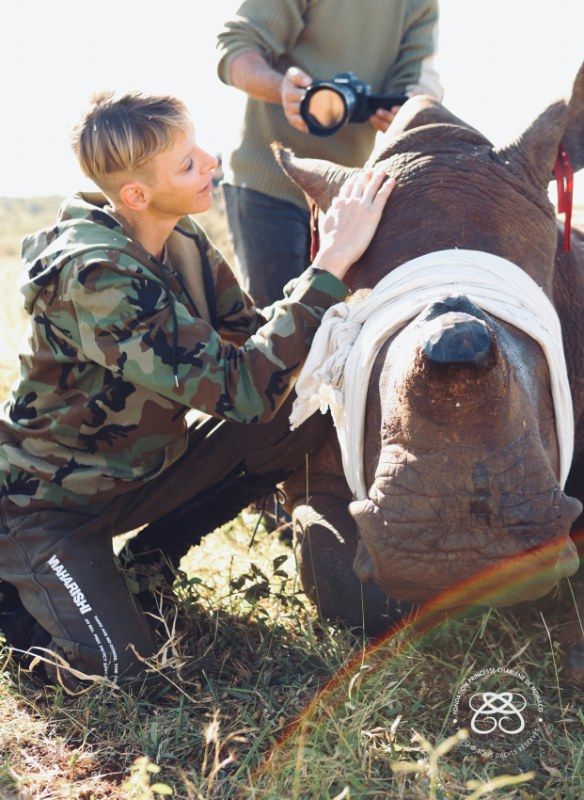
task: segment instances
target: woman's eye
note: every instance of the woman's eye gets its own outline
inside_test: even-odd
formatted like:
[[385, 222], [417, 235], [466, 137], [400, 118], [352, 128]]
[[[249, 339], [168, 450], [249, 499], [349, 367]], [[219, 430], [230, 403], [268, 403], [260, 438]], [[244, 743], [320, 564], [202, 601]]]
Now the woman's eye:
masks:
[[194, 162], [192, 158], [190, 158], [185, 169], [185, 171], [189, 171], [193, 168], [194, 164]]

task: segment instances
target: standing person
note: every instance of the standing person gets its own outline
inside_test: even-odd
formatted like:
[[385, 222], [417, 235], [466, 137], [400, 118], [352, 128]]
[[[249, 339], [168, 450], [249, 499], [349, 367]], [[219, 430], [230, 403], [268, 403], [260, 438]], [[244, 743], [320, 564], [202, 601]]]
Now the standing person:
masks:
[[[217, 161], [197, 145], [193, 125], [184, 105], [173, 96], [150, 97], [135, 92], [119, 96], [108, 92], [96, 98], [74, 133], [74, 150], [84, 171], [104, 194], [75, 196], [64, 203], [54, 226], [25, 239], [23, 249], [26, 277], [22, 290], [30, 320], [28, 344], [21, 356], [21, 375], [0, 415], [0, 628], [17, 648], [46, 645], [61, 665], [49, 668], [50, 677], [72, 684], [69, 668], [117, 681], [141, 673], [142, 660], [156, 650], [147, 621], [136, 605], [112, 553], [112, 535], [150, 523], [136, 538], [138, 552], [160, 546], [174, 564], [203, 533], [223, 522], [302, 463], [311, 445], [307, 431], [290, 433], [285, 405], [325, 310], [349, 294], [342, 276], [369, 244], [393, 184], [382, 171], [363, 173], [347, 182], [324, 223], [325, 235], [320, 253], [278, 303], [261, 315], [242, 291], [230, 269], [190, 215], [208, 210], [212, 201], [212, 176]], [[189, 408], [203, 411], [189, 427], [185, 418]], [[214, 517], [204, 519], [205, 499]]]
[[307, 267], [309, 255], [309, 214], [304, 196], [279, 169], [272, 156], [269, 144], [275, 139], [292, 148], [298, 156], [323, 158], [348, 166], [363, 166], [371, 152], [377, 131], [386, 131], [398, 109], [378, 110], [366, 124], [349, 124], [331, 137], [319, 138], [309, 135], [298, 109], [304, 90], [315, 79], [329, 79], [339, 72], [352, 71], [377, 94], [429, 94], [441, 100], [443, 93], [433, 62], [437, 44], [438, 9], [436, 0], [244, 0], [233, 18], [226, 22], [218, 37], [218, 74], [222, 81], [248, 93], [245, 114], [237, 141], [224, 158], [224, 195], [239, 275], [244, 288], [259, 306], [267, 305], [280, 296], [284, 285]]

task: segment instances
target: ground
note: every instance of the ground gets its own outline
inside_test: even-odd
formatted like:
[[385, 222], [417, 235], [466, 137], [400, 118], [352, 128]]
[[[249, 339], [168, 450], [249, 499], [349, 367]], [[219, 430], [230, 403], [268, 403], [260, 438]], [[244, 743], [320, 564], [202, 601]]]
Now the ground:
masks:
[[[430, 625], [427, 634], [414, 640], [405, 630], [373, 646], [351, 633], [319, 621], [298, 585], [291, 547], [275, 533], [269, 533], [251, 512], [209, 536], [185, 558], [175, 587], [178, 600], [165, 599], [161, 610], [166, 628], [157, 662], [166, 684], [157, 697], [133, 696], [98, 686], [73, 699], [56, 688], [46, 688], [18, 669], [5, 648], [0, 653], [0, 800], [122, 798], [246, 798], [344, 800], [348, 798], [538, 798], [576, 800], [584, 796], [584, 747], [582, 698], [563, 689], [558, 664], [557, 630], [548, 614], [535, 611], [518, 620], [507, 612], [477, 609], [446, 624]], [[539, 736], [520, 753], [503, 759], [469, 750], [453, 723], [455, 700], [465, 681], [480, 670], [510, 668], [526, 676], [539, 693], [542, 705]], [[16, 372], [16, 353], [23, 326], [16, 287], [19, 237], [51, 221], [59, 198], [20, 201], [0, 199], [0, 289], [4, 298], [0, 343], [0, 391], [5, 395]], [[212, 212], [206, 223], [213, 237], [228, 252], [221, 209]]]

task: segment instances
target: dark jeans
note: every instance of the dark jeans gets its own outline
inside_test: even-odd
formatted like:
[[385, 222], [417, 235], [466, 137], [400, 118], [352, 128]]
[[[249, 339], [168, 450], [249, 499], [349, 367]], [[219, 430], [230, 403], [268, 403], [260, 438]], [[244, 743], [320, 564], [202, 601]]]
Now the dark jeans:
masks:
[[238, 276], [244, 289], [253, 299], [257, 306], [264, 307], [282, 298], [283, 288], [289, 280], [301, 274], [309, 264], [310, 246], [309, 211], [293, 204], [247, 188], [225, 184], [223, 188], [227, 217], [235, 253]]
[[[20, 509], [5, 498], [0, 499], [0, 578], [17, 588], [23, 605], [51, 637], [49, 648], [82, 673], [104, 675], [114, 680], [140, 674], [143, 668], [132, 648], [145, 658], [157, 650], [148, 623], [134, 601], [112, 552], [112, 536], [155, 521], [135, 537], [140, 546], [161, 545], [175, 563], [205, 533], [232, 518], [243, 507], [304, 463], [305, 455], [321, 445], [320, 426], [316, 417], [291, 433], [288, 424], [290, 400], [269, 423], [247, 425], [221, 421], [201, 414], [189, 428], [188, 451], [159, 478], [112, 500], [98, 509], [90, 506], [74, 509]], [[59, 677], [75, 689], [66, 672]]]

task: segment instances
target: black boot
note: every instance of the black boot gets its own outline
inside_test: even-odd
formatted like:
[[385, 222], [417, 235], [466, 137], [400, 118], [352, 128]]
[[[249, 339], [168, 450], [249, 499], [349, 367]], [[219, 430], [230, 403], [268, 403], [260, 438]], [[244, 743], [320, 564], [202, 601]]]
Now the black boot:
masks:
[[144, 610], [152, 610], [153, 598], [151, 590], [160, 576], [170, 587], [174, 581], [181, 558], [207, 534], [233, 519], [251, 503], [273, 491], [276, 484], [286, 478], [288, 474], [282, 472], [254, 475], [236, 471], [222, 481], [150, 524], [126, 544], [120, 555], [125, 570], [134, 570], [140, 586], [137, 598]]
[[25, 656], [24, 652], [35, 647], [46, 647], [52, 637], [23, 606], [16, 588], [8, 583], [0, 580], [0, 630], [4, 635], [7, 645], [15, 649], [15, 655], [22, 663], [29, 664], [30, 656]]

